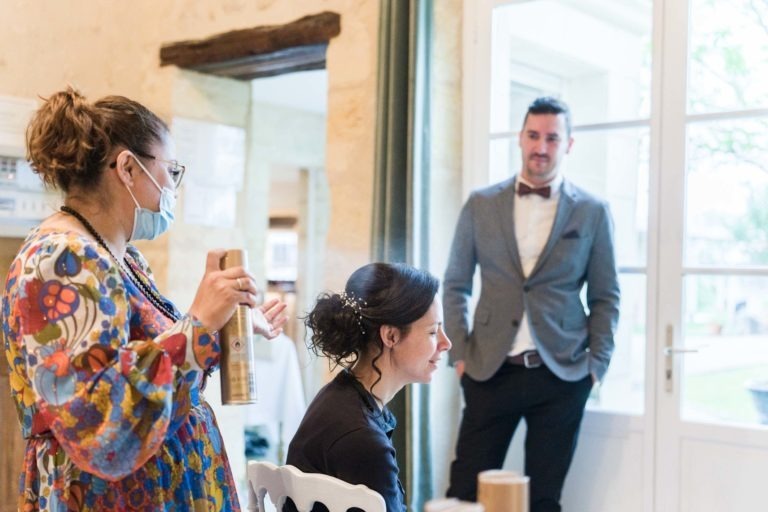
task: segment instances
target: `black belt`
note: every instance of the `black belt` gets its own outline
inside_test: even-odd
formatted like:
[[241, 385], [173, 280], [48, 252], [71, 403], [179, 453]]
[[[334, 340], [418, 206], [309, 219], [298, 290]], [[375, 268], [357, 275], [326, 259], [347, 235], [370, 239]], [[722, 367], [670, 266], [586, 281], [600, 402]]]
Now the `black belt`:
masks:
[[512, 356], [507, 356], [506, 361], [507, 364], [518, 366], [522, 366], [529, 369], [537, 368], [543, 365], [542, 358], [536, 350], [528, 351]]

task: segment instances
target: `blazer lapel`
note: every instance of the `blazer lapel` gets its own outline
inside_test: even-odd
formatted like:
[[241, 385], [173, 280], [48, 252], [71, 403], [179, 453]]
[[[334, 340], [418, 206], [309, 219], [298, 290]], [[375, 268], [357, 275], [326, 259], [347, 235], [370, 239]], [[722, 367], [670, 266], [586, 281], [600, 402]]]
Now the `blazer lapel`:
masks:
[[538, 259], [530, 275], [533, 276], [541, 267], [562, 235], [563, 230], [570, 216], [576, 202], [573, 191], [568, 182], [564, 180], [562, 186], [555, 216], [550, 234], [546, 243], [540, 254]]
[[514, 213], [515, 187], [516, 179], [514, 178], [502, 187], [502, 189], [496, 198], [497, 206], [496, 210], [500, 217], [500, 224], [514, 270], [521, 276], [523, 275], [522, 267], [517, 244], [514, 223]]

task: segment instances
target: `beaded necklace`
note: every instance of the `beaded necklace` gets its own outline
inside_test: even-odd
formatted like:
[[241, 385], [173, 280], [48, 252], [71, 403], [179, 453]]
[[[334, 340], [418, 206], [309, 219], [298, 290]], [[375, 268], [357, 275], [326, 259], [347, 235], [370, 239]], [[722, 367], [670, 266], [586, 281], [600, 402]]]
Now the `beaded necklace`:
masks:
[[169, 307], [161, 296], [149, 286], [145, 284], [137, 274], [128, 260], [124, 256], [122, 263], [111, 251], [104, 240], [87, 219], [71, 207], [63, 205], [60, 210], [77, 218], [86, 229], [96, 240], [99, 245], [106, 250], [119, 267], [124, 270], [124, 274], [128, 276], [129, 280], [139, 289], [142, 294], [147, 299], [166, 317], [175, 322], [179, 320], [179, 317], [173, 309]]

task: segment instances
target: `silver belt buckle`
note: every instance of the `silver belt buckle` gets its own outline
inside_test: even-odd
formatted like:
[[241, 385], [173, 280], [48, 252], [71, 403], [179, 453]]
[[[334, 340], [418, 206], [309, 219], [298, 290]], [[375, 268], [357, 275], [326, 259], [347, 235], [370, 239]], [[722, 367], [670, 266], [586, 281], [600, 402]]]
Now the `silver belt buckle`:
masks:
[[[540, 357], [536, 352], [527, 352], [523, 354], [523, 360], [525, 368], [532, 369], [540, 367], [542, 363]], [[539, 357], [539, 360], [535, 362], [531, 362], [529, 358], [533, 356]]]

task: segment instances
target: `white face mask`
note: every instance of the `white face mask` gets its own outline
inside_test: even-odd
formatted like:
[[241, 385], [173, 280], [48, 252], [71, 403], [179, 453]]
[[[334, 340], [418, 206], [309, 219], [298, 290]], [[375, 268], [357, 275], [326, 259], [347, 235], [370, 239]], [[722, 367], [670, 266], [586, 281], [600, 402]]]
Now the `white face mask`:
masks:
[[175, 218], [174, 212], [176, 201], [175, 191], [165, 187], [161, 187], [146, 168], [139, 160], [136, 156], [131, 153], [134, 159], [161, 193], [159, 205], [160, 211], [156, 212], [140, 206], [130, 188], [126, 184], [126, 187], [136, 206], [134, 216], [134, 223], [132, 233], [129, 240], [153, 240], [169, 229]]

